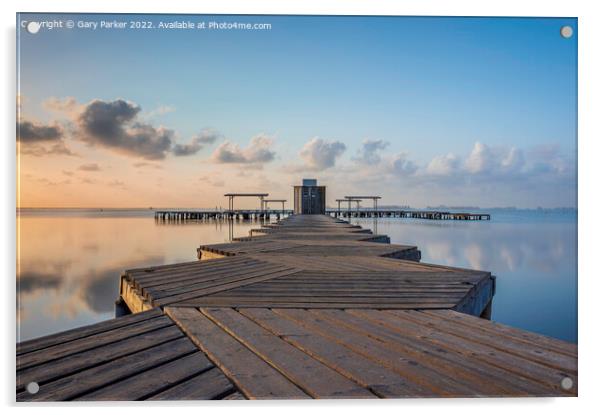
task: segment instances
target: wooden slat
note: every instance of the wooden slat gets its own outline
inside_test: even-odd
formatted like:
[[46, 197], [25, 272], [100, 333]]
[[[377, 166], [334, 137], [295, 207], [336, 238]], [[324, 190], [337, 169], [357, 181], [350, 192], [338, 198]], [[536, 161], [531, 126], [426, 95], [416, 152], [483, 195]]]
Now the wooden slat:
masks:
[[172, 323], [164, 316], [159, 316], [148, 320], [89, 336], [53, 346], [40, 350], [17, 356], [17, 370], [23, 369], [76, 353], [100, 347], [127, 338], [136, 336], [140, 334], [169, 326]]
[[499, 323], [475, 317], [470, 315], [449, 310], [441, 310], [443, 311], [432, 312], [436, 314], [426, 313], [437, 318], [448, 318], [466, 325], [471, 328], [482, 330], [496, 336], [502, 335], [520, 341], [533, 345], [544, 348], [573, 357], [577, 357], [577, 345], [532, 332], [518, 329]]
[[272, 309], [278, 314], [291, 319], [313, 331], [336, 342], [373, 361], [405, 377], [431, 391], [433, 395], [450, 397], [475, 396], [474, 390], [460, 383], [454, 378], [425, 367], [421, 362], [404, 356], [385, 347], [382, 343], [367, 336], [357, 336], [345, 328], [320, 317], [315, 311], [308, 311], [296, 309]]
[[[109, 362], [59, 379], [41, 386], [37, 394], [31, 395], [27, 392], [23, 392], [17, 396], [17, 400], [45, 401], [60, 400], [70, 400], [108, 385], [113, 385], [120, 380], [143, 372], [156, 366], [196, 352], [196, 347], [186, 338], [182, 338], [137, 353], [113, 360]], [[117, 394], [113, 397], [117, 399]], [[99, 397], [104, 394], [100, 393]]]
[[[552, 393], [547, 395], [556, 396], [563, 394], [572, 394], [576, 391], [576, 387], [570, 391], [565, 391], [560, 388], [560, 381], [569, 375], [565, 372], [553, 370], [542, 364], [504, 352], [483, 344], [470, 341], [464, 338], [432, 328], [409, 317], [410, 312], [392, 312], [388, 311], [384, 314], [390, 313], [394, 318], [389, 324], [394, 327], [399, 327], [400, 331], [410, 336], [426, 339], [430, 342], [444, 348], [463, 354], [465, 358], [483, 362], [488, 365], [494, 366], [507, 371], [517, 376], [537, 382], [547, 386]], [[571, 376], [572, 380], [576, 383], [576, 379]]]
[[241, 257], [235, 261], [233, 260], [227, 263], [213, 264], [199, 261], [195, 267], [181, 271], [176, 269], [172, 270], [166, 270], [161, 274], [148, 277], [136, 277], [132, 280], [140, 286], [149, 288], [173, 282], [180, 282], [192, 279], [196, 279], [201, 280], [205, 278], [210, 278], [216, 275], [221, 275], [235, 269], [241, 269], [258, 265], [264, 265], [267, 263], [251, 258]]
[[475, 394], [482, 394], [488, 396], [535, 396], [550, 391], [538, 384], [516, 376], [512, 377], [510, 373], [481, 363], [476, 363], [439, 345], [435, 345], [420, 338], [412, 338], [381, 323], [381, 320], [386, 320], [387, 313], [371, 310], [351, 310], [347, 312], [332, 310], [321, 311], [321, 315], [326, 315], [338, 324], [342, 324], [359, 335], [371, 337], [380, 341], [392, 350], [396, 350], [406, 356], [416, 359], [426, 366], [445, 375], [456, 378], [458, 382], [473, 388]]
[[183, 337], [183, 333], [174, 325], [165, 328], [131, 337], [105, 346], [70, 355], [53, 361], [26, 369], [17, 372], [17, 390], [21, 390], [30, 382], [34, 382], [42, 384], [52, 380], [67, 376], [78, 371], [101, 364], [109, 362], [117, 358], [141, 351], [154, 346]]
[[548, 366], [569, 373], [575, 373], [577, 368], [576, 365], [576, 357], [573, 357], [551, 351], [539, 346], [529, 347], [525, 347], [525, 344], [513, 339], [502, 336], [493, 336], [487, 333], [481, 331], [468, 329], [464, 326], [456, 323], [448, 319], [435, 319], [417, 311], [413, 311], [406, 314], [407, 316], [437, 329], [468, 339], [473, 342], [485, 344], [504, 352], [513, 354]]
[[124, 272], [133, 278], [143, 280], [149, 280], [174, 273], [183, 273], [192, 272], [205, 269], [217, 269], [231, 265], [252, 261], [252, 258], [238, 257], [226, 257], [203, 261], [196, 260], [191, 262], [168, 264], [144, 268], [130, 269]]
[[59, 333], [33, 339], [17, 344], [16, 350], [18, 355], [27, 353], [74, 340], [114, 329], [150, 319], [162, 315], [161, 310], [157, 308], [149, 311], [127, 316], [73, 329]]
[[308, 398], [307, 394], [279, 372], [224, 331], [196, 309], [167, 307], [165, 311], [189, 337], [222, 371], [237, 387], [245, 396], [251, 399], [272, 399], [276, 398], [283, 399], [299, 399]]
[[196, 352], [179, 358], [141, 373], [79, 397], [75, 400], [109, 400], [116, 401], [127, 400], [131, 401], [144, 399], [188, 380], [192, 377], [196, 376], [214, 367], [212, 363], [200, 352]]
[[316, 309], [349, 309], [353, 308], [370, 309], [395, 310], [434, 309], [448, 309], [454, 307], [455, 303], [418, 303], [414, 302], [408, 303], [380, 303], [376, 306], [373, 302], [368, 303], [350, 302], [345, 303], [317, 302], [290, 302], [266, 301], [262, 302], [258, 301], [241, 301], [231, 302], [223, 300], [219, 298], [210, 301], [208, 297], [200, 297], [200, 298], [179, 302], [170, 306], [179, 308], [196, 307], [215, 307], [238, 308], [243, 307], [254, 308], [282, 308], [305, 309], [313, 308]]
[[352, 294], [348, 295], [330, 296], [317, 296], [307, 295], [291, 296], [287, 295], [259, 296], [230, 296], [228, 292], [220, 295], [209, 296], [204, 299], [212, 303], [212, 301], [233, 303], [254, 302], [264, 303], [268, 302], [307, 303], [329, 303], [333, 304], [344, 303], [356, 303], [372, 304], [377, 308], [379, 304], [403, 304], [410, 303], [414, 304], [421, 303], [427, 304], [440, 303], [452, 303], [462, 298], [462, 295], [447, 295], [439, 296], [409, 295], [411, 294], [396, 296], [357, 296]]
[[193, 280], [179, 281], [174, 283], [163, 285], [149, 289], [144, 288], [144, 292], [151, 298], [156, 299], [163, 297], [186, 293], [192, 291], [236, 281], [269, 274], [273, 272], [281, 271], [286, 268], [280, 265], [268, 265], [262, 264], [255, 267], [243, 268], [234, 270], [205, 279], [200, 280]]
[[231, 309], [201, 309], [201, 312], [244, 345], [281, 372], [314, 398], [329, 398], [374, 397], [375, 395], [365, 388], [343, 376], [276, 336], [272, 335], [260, 326]]
[[174, 386], [148, 398], [148, 400], [208, 400], [219, 399], [237, 392], [232, 384], [223, 374], [218, 368], [213, 368], [175, 386]]
[[431, 396], [431, 391], [388, 369], [376, 364], [363, 356], [300, 325], [274, 313], [268, 309], [259, 309], [240, 309], [239, 312], [279, 337], [345, 376], [361, 385], [380, 397], [388, 398]]
[[293, 269], [287, 269], [286, 268], [276, 271], [271, 271], [255, 276], [251, 276], [247, 275], [243, 277], [236, 277], [226, 281], [224, 280], [214, 286], [197, 290], [192, 290], [186, 293], [165, 297], [152, 302], [156, 306], [163, 306], [183, 301], [190, 300], [203, 296], [251, 284], [294, 273], [299, 270]]

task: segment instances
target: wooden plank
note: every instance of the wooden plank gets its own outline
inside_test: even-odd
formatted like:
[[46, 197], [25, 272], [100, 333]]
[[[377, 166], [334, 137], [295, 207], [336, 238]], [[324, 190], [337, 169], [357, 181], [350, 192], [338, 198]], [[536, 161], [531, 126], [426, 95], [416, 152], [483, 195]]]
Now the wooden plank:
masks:
[[282, 373], [311, 396], [315, 398], [349, 398], [354, 397], [375, 398], [374, 394], [367, 389], [345, 377], [288, 343], [259, 326], [232, 309], [204, 309], [200, 311], [236, 339]]
[[461, 382], [474, 389], [475, 393], [483, 394], [489, 396], [535, 396], [542, 394], [549, 393], [550, 389], [518, 376], [513, 376], [508, 372], [482, 363], [476, 362], [439, 345], [435, 345], [422, 338], [408, 336], [403, 332], [383, 323], [391, 317], [389, 313], [373, 310], [351, 310], [347, 312], [332, 310], [322, 312], [340, 324], [342, 324], [359, 333], [381, 341], [393, 350], [398, 350], [405, 355], [411, 356], [432, 369], [454, 377]]
[[26, 391], [17, 395], [17, 400], [42, 401], [48, 401], [71, 400], [90, 392], [140, 373], [159, 365], [184, 356], [197, 352], [197, 348], [186, 338], [182, 338], [137, 353], [113, 360], [107, 363], [67, 376], [46, 384], [41, 385], [39, 392], [32, 396]]
[[209, 301], [209, 297], [198, 297], [200, 298], [183, 301], [169, 305], [176, 308], [196, 307], [215, 307], [238, 308], [242, 307], [253, 308], [283, 308], [304, 309], [308, 308], [321, 309], [348, 309], [352, 308], [392, 310], [437, 309], [448, 309], [454, 306], [454, 303], [391, 303], [393, 304], [381, 303], [377, 305], [373, 303], [340, 303], [322, 302], [308, 303], [296, 302], [298, 303], [272, 301], [268, 302], [251, 301], [247, 302], [242, 301], [230, 302], [218, 298], [213, 301]]
[[74, 400], [81, 401], [100, 401], [104, 400], [119, 401], [125, 400], [130, 401], [145, 399], [173, 386], [177, 385], [214, 367], [212, 363], [201, 353], [197, 351], [146, 371], [79, 397]]
[[344, 327], [358, 336], [364, 336], [372, 338], [380, 342], [383, 347], [418, 362], [425, 367], [442, 376], [455, 379], [457, 383], [465, 386], [471, 390], [473, 394], [481, 396], [525, 395], [519, 389], [499, 378], [494, 377], [491, 372], [484, 371], [477, 366], [468, 367], [453, 359], [449, 359], [449, 355], [442, 349], [430, 346], [426, 343], [411, 341], [403, 336], [398, 336], [384, 328], [374, 324], [353, 314], [340, 310], [320, 310], [315, 313], [322, 318], [326, 318], [334, 324]]
[[167, 307], [165, 310], [167, 314], [189, 337], [222, 371], [248, 399], [302, 399], [309, 396], [283, 375], [244, 346], [219, 327], [196, 309]]
[[147, 332], [170, 326], [172, 322], [164, 316], [160, 316], [149, 320], [136, 323], [108, 331], [82, 338], [18, 356], [17, 357], [17, 370], [23, 369], [76, 353], [96, 348]]
[[462, 313], [451, 310], [441, 310], [443, 311], [432, 312], [432, 315], [438, 318], [448, 318], [463, 324], [465, 324], [469, 327], [487, 332], [497, 336], [501, 335], [509, 337], [516, 340], [525, 342], [529, 344], [544, 348], [573, 357], [577, 357], [577, 346], [578, 345], [532, 332], [518, 329], [493, 321], [486, 320]]
[[199, 262], [196, 267], [182, 271], [172, 271], [166, 270], [161, 275], [146, 277], [138, 277], [133, 279], [136, 285], [142, 287], [153, 287], [172, 282], [178, 282], [185, 281], [189, 279], [203, 279], [203, 277], [210, 277], [223, 274], [234, 269], [240, 269], [249, 266], [261, 265], [267, 263], [251, 258], [241, 257], [236, 262], [232, 261], [227, 263], [222, 263], [218, 266], [211, 264], [213, 266], [206, 266], [204, 262]]
[[430, 297], [419, 296], [395, 297], [382, 297], [336, 296], [327, 297], [325, 296], [273, 296], [269, 297], [253, 296], [230, 296], [224, 293], [219, 295], [203, 297], [202, 300], [208, 303], [232, 303], [236, 304], [255, 303], [297, 303], [310, 304], [314, 303], [345, 304], [359, 303], [366, 304], [373, 304], [376, 308], [380, 304], [410, 304], [420, 305], [448, 303], [452, 303], [462, 297], [448, 295], [438, 298], [436, 296]]
[[319, 361], [366, 388], [381, 398], [393, 398], [431, 396], [431, 391], [378, 364], [347, 348], [287, 319], [277, 315], [267, 308], [240, 309], [239, 312], [271, 332]]
[[125, 271], [131, 278], [143, 280], [150, 280], [167, 275], [183, 273], [204, 269], [217, 269], [226, 266], [252, 261], [252, 258], [238, 257], [226, 257], [207, 261], [201, 261], [197, 260], [189, 262], [169, 264], [144, 268], [130, 269]]
[[295, 309], [273, 309], [274, 312], [290, 319], [327, 338], [336, 342], [373, 361], [378, 364], [398, 373], [411, 381], [431, 391], [433, 395], [444, 397], [462, 397], [475, 396], [474, 390], [460, 383], [453, 377], [447, 376], [424, 366], [420, 362], [402, 355], [385, 347], [382, 343], [367, 336], [359, 336], [351, 332], [346, 328], [337, 325], [326, 319], [321, 318], [314, 310], [310, 311]]
[[109, 362], [117, 358], [134, 353], [183, 337], [185, 335], [174, 325], [157, 330], [145, 333], [132, 337], [101, 347], [74, 354], [17, 372], [16, 385], [18, 391], [22, 389], [30, 382], [35, 382], [42, 384], [63, 377], [90, 367]]
[[[415, 298], [428, 297], [432, 298], [451, 297], [457, 297], [461, 298], [467, 293], [467, 289], [435, 288], [431, 290], [427, 288], [395, 289], [368, 289], [340, 288], [323, 290], [319, 289], [307, 289], [281, 288], [263, 289], [251, 286], [248, 286], [243, 289], [236, 289], [214, 295], [219, 296], [224, 295], [240, 297], [255, 297], [264, 295], [266, 297], [292, 296], [296, 293], [298, 297], [367, 297], [388, 298], [392, 297]], [[249, 289], [245, 288], [252, 287]]]
[[405, 316], [415, 319], [435, 328], [469, 340], [487, 345], [504, 352], [517, 355], [525, 358], [568, 373], [576, 373], [577, 367], [576, 357], [569, 356], [551, 351], [539, 346], [529, 347], [525, 347], [525, 344], [513, 339], [502, 336], [492, 336], [481, 331], [468, 329], [464, 326], [448, 319], [435, 319], [417, 311], [413, 311]]
[[218, 368], [213, 368], [179, 384], [150, 397], [146, 400], [208, 400], [219, 399], [237, 392], [233, 385], [223, 374]]
[[136, 278], [136, 284], [143, 288], [155, 288], [170, 284], [183, 283], [189, 280], [194, 280], [201, 281], [215, 279], [230, 272], [244, 269], [270, 265], [266, 262], [249, 259], [243, 262], [238, 262], [235, 264], [228, 264], [228, 266], [213, 267], [208, 269], [199, 267], [196, 270], [183, 273], [171, 273], [157, 278], [140, 280]]
[[262, 264], [248, 269], [243, 268], [203, 280], [198, 281], [194, 280], [188, 280], [184, 282], [179, 282], [172, 284], [142, 290], [149, 296], [154, 299], [186, 293], [195, 290], [203, 289], [230, 282], [247, 279], [253, 277], [266, 275], [275, 272], [281, 271], [286, 268], [280, 265], [266, 265]]
[[264, 281], [281, 276], [297, 272], [299, 270], [293, 269], [283, 269], [275, 272], [270, 272], [264, 275], [239, 277], [233, 279], [218, 285], [198, 290], [193, 290], [185, 293], [167, 297], [164, 297], [152, 302], [156, 306], [163, 306], [208, 295], [254, 283]]
[[[542, 384], [554, 391], [550, 396], [558, 396], [564, 394], [573, 394], [576, 390], [576, 378], [562, 371], [554, 370], [540, 363], [502, 351], [480, 343], [468, 341], [464, 338], [432, 328], [410, 317], [408, 312], [396, 312], [386, 311], [395, 317], [395, 324], [401, 325], [399, 329], [408, 335], [425, 339], [446, 349], [451, 349], [464, 355], [466, 359], [477, 360], [510, 372], [515, 376], [519, 376]], [[559, 386], [563, 378], [567, 376], [571, 377], [575, 385], [570, 391], [566, 391]]]
[[86, 326], [80, 327], [59, 333], [41, 337], [23, 342], [17, 344], [16, 349], [17, 355], [20, 355], [45, 348], [103, 332], [111, 330], [131, 324], [151, 319], [162, 315], [161, 310], [157, 308], [146, 312], [122, 317]]

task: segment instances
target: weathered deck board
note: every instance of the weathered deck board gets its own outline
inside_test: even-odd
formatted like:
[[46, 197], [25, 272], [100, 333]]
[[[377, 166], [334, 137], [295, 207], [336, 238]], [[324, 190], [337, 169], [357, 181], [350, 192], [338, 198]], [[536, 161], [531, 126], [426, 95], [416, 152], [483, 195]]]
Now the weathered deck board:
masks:
[[65, 343], [73, 340], [108, 331], [134, 323], [146, 320], [162, 315], [160, 309], [155, 309], [147, 312], [126, 316], [121, 319], [115, 319], [95, 324], [66, 331], [59, 334], [55, 334], [42, 337], [23, 342], [17, 344], [16, 351], [18, 355], [42, 349], [62, 343]]
[[198, 375], [187, 381], [181, 383], [149, 398], [149, 400], [201, 400], [228, 399], [233, 394], [239, 394], [231, 383], [218, 368], [213, 368]]
[[184, 336], [182, 332], [176, 327], [172, 325], [164, 328], [121, 340], [103, 347], [88, 350], [69, 355], [62, 358], [47, 362], [43, 364], [19, 371], [17, 378], [17, 389], [22, 389], [30, 382], [47, 382], [67, 376], [90, 367], [110, 362], [121, 357], [175, 340]]
[[148, 332], [167, 327], [172, 323], [164, 316], [160, 316], [149, 320], [136, 323], [105, 332], [85, 337], [39, 350], [17, 356], [17, 370], [25, 369], [49, 361], [61, 358], [79, 352], [94, 349], [100, 346], [104, 346], [126, 338], [133, 337]]
[[209, 357], [237, 386], [240, 391], [249, 399], [261, 398], [266, 399], [298, 399], [309, 398], [306, 393], [266, 362], [233, 338], [196, 309], [188, 308], [167, 308], [166, 312], [183, 330], [200, 349], [206, 353]]
[[[173, 399], [193, 399], [199, 395], [190, 390], [189, 383], [192, 379], [203, 399], [222, 397], [238, 392], [236, 388], [173, 322], [157, 308], [148, 312], [139, 314], [137, 320], [129, 316], [82, 328], [81, 337], [77, 338], [73, 331], [45, 337], [45, 341], [37, 344], [40, 349], [21, 354], [22, 361], [17, 371], [17, 401], [109, 400], [130, 400], [149, 399], [154, 397], [169, 396]], [[31, 381], [39, 384], [39, 391], [34, 395], [24, 389]], [[99, 342], [90, 342], [100, 335]], [[206, 372], [211, 372], [210, 376], [200, 376]]]
[[[445, 396], [454, 397], [485, 396], [573, 396], [576, 392], [576, 355], [567, 356], [570, 366], [561, 371], [556, 368], [557, 360], [548, 354], [536, 359], [531, 352], [539, 349], [535, 344], [525, 345], [526, 351], [521, 357], [496, 349], [504, 342], [495, 337], [496, 323], [481, 321], [494, 334], [488, 344], [459, 335], [433, 330], [426, 324], [413, 322], [411, 314], [433, 314], [436, 320], [446, 319], [436, 313], [446, 313], [453, 316], [460, 313], [447, 311], [437, 312], [311, 309], [245, 308], [201, 308], [200, 310], [176, 307], [167, 309], [169, 314], [183, 317], [176, 319], [185, 332], [194, 330], [194, 341], [237, 385], [248, 397], [257, 398], [257, 389], [250, 393], [249, 388], [258, 388], [254, 378], [249, 376], [249, 366], [254, 367], [263, 362], [282, 375], [278, 380], [286, 379], [313, 397], [348, 397], [351, 389], [354, 394], [372, 394], [378, 397]], [[575, 382], [572, 390], [566, 391], [561, 386], [562, 379], [568, 376]], [[245, 364], [240, 359], [249, 359], [249, 365]], [[263, 384], [270, 390], [275, 386]], [[553, 345], [554, 339], [545, 339]]]
[[250, 350], [277, 369], [314, 398], [329, 398], [376, 397], [371, 392], [328, 367], [281, 339], [232, 309], [218, 308], [220, 309], [200, 309], [201, 312], [234, 338]]

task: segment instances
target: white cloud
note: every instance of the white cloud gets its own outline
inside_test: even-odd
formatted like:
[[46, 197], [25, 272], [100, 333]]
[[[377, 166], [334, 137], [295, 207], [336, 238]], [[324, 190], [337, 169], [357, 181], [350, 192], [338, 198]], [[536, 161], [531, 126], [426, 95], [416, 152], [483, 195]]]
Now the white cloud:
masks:
[[318, 137], [314, 137], [304, 145], [299, 154], [308, 169], [318, 171], [327, 169], [335, 166], [336, 159], [342, 155], [346, 149], [345, 144], [339, 141], [326, 141]]
[[366, 139], [362, 142], [362, 146], [358, 152], [357, 157], [354, 157], [354, 160], [362, 164], [371, 165], [378, 164], [381, 160], [380, 151], [388, 147], [389, 143], [387, 141], [381, 140]]
[[452, 153], [448, 153], [447, 155], [443, 155], [434, 157], [428, 164], [426, 168], [426, 173], [434, 175], [448, 175], [452, 174], [456, 172], [460, 166], [460, 158]]
[[273, 144], [273, 139], [265, 134], [261, 134], [254, 137], [250, 140], [250, 144], [246, 148], [242, 148], [237, 144], [227, 141], [218, 146], [211, 156], [211, 160], [216, 163], [221, 163], [226, 164], [230, 163], [239, 164], [262, 164], [274, 160], [275, 156], [275, 152], [271, 149]]
[[390, 171], [395, 174], [401, 176], [408, 176], [414, 174], [418, 169], [418, 167], [413, 161], [409, 160], [407, 153], [397, 153], [389, 162]]
[[199, 134], [193, 137], [189, 143], [185, 144], [174, 144], [172, 151], [175, 156], [184, 156], [193, 155], [199, 152], [203, 148], [205, 144], [212, 144], [223, 136], [214, 130], [209, 129], [205, 129]]
[[465, 165], [466, 170], [471, 173], [479, 173], [484, 172], [487, 168], [491, 166], [493, 157], [491, 151], [488, 146], [479, 142], [476, 142], [470, 154], [466, 160]]

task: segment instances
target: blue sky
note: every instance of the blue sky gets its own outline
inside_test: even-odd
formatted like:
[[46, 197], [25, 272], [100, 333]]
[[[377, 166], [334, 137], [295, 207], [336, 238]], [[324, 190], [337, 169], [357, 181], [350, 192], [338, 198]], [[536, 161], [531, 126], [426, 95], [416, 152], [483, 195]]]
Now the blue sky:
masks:
[[[542, 206], [575, 206], [577, 19], [532, 18], [333, 17], [315, 16], [166, 16], [136, 16], [137, 21], [229, 21], [272, 24], [271, 30], [121, 30], [43, 29], [35, 35], [19, 31], [21, 117], [38, 126], [60, 124], [64, 142], [79, 155], [81, 164], [98, 163], [108, 181], [119, 180], [137, 191], [136, 202], [153, 204], [152, 186], [145, 194], [134, 171], [119, 171], [120, 177], [109, 177], [112, 166], [135, 159], [137, 154], [96, 139], [86, 139], [74, 114], [62, 115], [48, 109], [47, 100], [73, 98], [81, 112], [95, 99], [108, 104], [122, 98], [142, 109], [131, 123], [140, 122], [173, 130], [170, 142], [187, 144], [200, 132], [210, 128], [218, 137], [188, 157], [168, 155], [151, 161], [161, 167], [162, 180], [176, 180], [176, 173], [195, 174], [217, 185], [207, 196], [209, 205], [223, 193], [264, 184], [285, 198], [290, 185], [311, 174], [332, 187], [332, 199], [348, 191], [374, 189], [390, 202], [416, 205], [443, 204]], [[74, 159], [68, 155], [29, 151], [30, 180], [65, 163], [41, 161], [50, 158]], [[20, 15], [24, 20], [133, 20], [129, 15]], [[576, 34], [569, 40], [559, 36], [562, 25], [570, 25]], [[61, 187], [82, 186], [84, 177], [71, 176]], [[189, 203], [177, 195], [165, 195], [170, 204]], [[239, 157], [221, 157], [226, 149], [246, 154]], [[254, 145], [271, 154], [256, 157]], [[95, 203], [91, 195], [84, 204]], [[46, 145], [41, 141], [28, 146]]]

